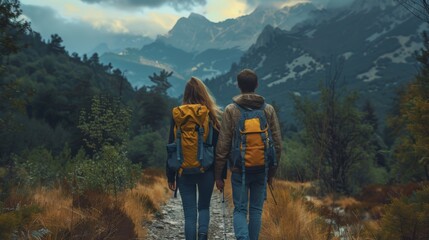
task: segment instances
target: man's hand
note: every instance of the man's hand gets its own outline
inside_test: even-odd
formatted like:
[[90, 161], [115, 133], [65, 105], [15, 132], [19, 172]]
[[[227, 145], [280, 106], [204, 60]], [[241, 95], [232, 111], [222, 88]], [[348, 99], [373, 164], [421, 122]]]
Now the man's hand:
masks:
[[216, 180], [216, 185], [217, 189], [221, 192], [223, 192], [224, 186], [224, 181], [222, 180]]
[[171, 182], [168, 183], [168, 188], [173, 191], [177, 190], [176, 189], [176, 183], [174, 182], [169, 183]]

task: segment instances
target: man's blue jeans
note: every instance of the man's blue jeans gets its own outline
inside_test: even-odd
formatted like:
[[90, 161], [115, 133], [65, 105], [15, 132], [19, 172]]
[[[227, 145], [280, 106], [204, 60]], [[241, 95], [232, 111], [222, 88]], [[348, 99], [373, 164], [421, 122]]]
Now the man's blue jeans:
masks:
[[[214, 185], [214, 172], [211, 170], [201, 174], [183, 175], [179, 178], [178, 183], [179, 191], [182, 199], [185, 221], [185, 234], [186, 240], [192, 240], [196, 239], [197, 210], [198, 208], [198, 233], [208, 233], [208, 229], [210, 218], [210, 214], [209, 207]], [[198, 207], [197, 204], [197, 187], [198, 189]]]
[[[234, 208], [233, 221], [234, 219], [234, 230], [237, 240], [256, 240], [258, 239], [261, 226], [262, 211], [265, 198], [266, 185], [265, 180], [265, 173], [249, 174], [245, 174], [245, 190], [243, 193], [242, 174], [238, 173], [232, 173], [231, 181], [232, 185]], [[249, 222], [247, 222], [247, 218], [248, 206], [249, 208]]]

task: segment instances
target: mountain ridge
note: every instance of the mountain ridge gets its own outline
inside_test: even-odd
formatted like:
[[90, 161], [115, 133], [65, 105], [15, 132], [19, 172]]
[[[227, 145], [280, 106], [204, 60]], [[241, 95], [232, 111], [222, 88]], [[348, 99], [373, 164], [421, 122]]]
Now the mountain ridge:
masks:
[[189, 52], [200, 52], [212, 48], [219, 49], [238, 48], [243, 51], [248, 49], [255, 41], [258, 35], [267, 24], [284, 29], [290, 29], [297, 24], [310, 18], [313, 11], [320, 11], [312, 3], [302, 3], [291, 7], [280, 8], [268, 5], [262, 5], [256, 8], [252, 13], [233, 19], [229, 19], [219, 22], [212, 22], [203, 16], [195, 13], [191, 13], [188, 18], [184, 17], [180, 18], [171, 30], [164, 36], [160, 35], [157, 39], [171, 45]]
[[[245, 51], [256, 41], [263, 28], [267, 25], [278, 26], [285, 29], [290, 29], [297, 24], [306, 20], [313, 11], [319, 11], [314, 5], [306, 3], [291, 7], [278, 8], [271, 6], [261, 6], [255, 9], [251, 14], [242, 16], [235, 19], [229, 19], [216, 23], [210, 21], [200, 14], [192, 13], [187, 17], [180, 18], [172, 29], [165, 36], [158, 36], [156, 40], [138, 50], [126, 51], [118, 54], [108, 53], [101, 56], [103, 62], [111, 62], [122, 69], [128, 72], [127, 77], [134, 86], [139, 87], [143, 85], [151, 84], [149, 80], [141, 77], [150, 75], [154, 72], [162, 70], [162, 66], [171, 66], [171, 70], [175, 72], [172, 77], [173, 88], [170, 93], [175, 96], [182, 91], [185, 79], [196, 75], [203, 79], [210, 79], [228, 71], [233, 63], [237, 62]], [[158, 68], [153, 62], [160, 62]], [[215, 59], [206, 53], [211, 52]], [[143, 58], [149, 61], [139, 61]]]
[[380, 8], [373, 8], [368, 11], [363, 8], [359, 10], [347, 8], [338, 11], [331, 17], [317, 23], [309, 22], [298, 25], [289, 31], [284, 30], [270, 26], [265, 27], [258, 39], [243, 55], [238, 63], [228, 73], [206, 82], [222, 106], [228, 104], [234, 95], [238, 94], [238, 90], [234, 86], [235, 76], [241, 69], [246, 68], [254, 69], [258, 75], [260, 80], [258, 92], [265, 96], [268, 102], [274, 101], [283, 107], [280, 114], [290, 122], [293, 114], [293, 103], [289, 94], [314, 98], [318, 97], [320, 81], [327, 77], [328, 73], [334, 69], [340, 67], [342, 72], [343, 84], [349, 90], [358, 92], [362, 99], [368, 99], [375, 102], [378, 111], [381, 117], [385, 116], [389, 110], [398, 87], [406, 83], [414, 77], [416, 65], [414, 58], [414, 52], [423, 46], [420, 34], [427, 26], [399, 5], [382, 5], [392, 1], [380, 1]]

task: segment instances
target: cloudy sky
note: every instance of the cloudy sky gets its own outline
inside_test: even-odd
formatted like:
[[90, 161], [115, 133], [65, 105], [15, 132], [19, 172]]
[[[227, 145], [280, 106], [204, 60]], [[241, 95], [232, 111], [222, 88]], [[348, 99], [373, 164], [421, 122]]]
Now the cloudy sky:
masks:
[[52, 33], [58, 33], [63, 39], [67, 49], [71, 52], [83, 53], [92, 51], [99, 43], [106, 43], [112, 48], [121, 41], [133, 42], [137, 45], [142, 43], [137, 38], [146, 37], [154, 39], [159, 34], [166, 34], [174, 25], [180, 17], [187, 17], [192, 11], [203, 15], [213, 22], [217, 22], [247, 14], [254, 10], [258, 4], [264, 3], [277, 4], [278, 6], [293, 5], [299, 2], [314, 1], [319, 2], [342, 2], [350, 0], [249, 0], [21, 0], [24, 15], [32, 22], [32, 28], [41, 33], [46, 40]]

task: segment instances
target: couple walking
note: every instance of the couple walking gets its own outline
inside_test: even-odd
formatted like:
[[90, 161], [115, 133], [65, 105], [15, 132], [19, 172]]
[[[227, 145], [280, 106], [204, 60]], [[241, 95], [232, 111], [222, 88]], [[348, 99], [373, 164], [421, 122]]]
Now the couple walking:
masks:
[[281, 151], [281, 137], [279, 124], [274, 108], [265, 102], [263, 97], [255, 93], [258, 83], [257, 75], [251, 70], [245, 68], [237, 76], [237, 85], [242, 93], [233, 98], [233, 103], [229, 104], [222, 113], [202, 81], [193, 77], [187, 82], [184, 93], [182, 105], [172, 109], [172, 121], [169, 140], [167, 147], [168, 155], [167, 166], [168, 188], [174, 191], [180, 190], [183, 205], [185, 220], [185, 235], [187, 240], [197, 239], [197, 224], [199, 240], [207, 239], [210, 216], [209, 211], [210, 201], [214, 185], [222, 192], [224, 188], [224, 180], [226, 176], [226, 165], [231, 171], [231, 182], [234, 207], [233, 222], [236, 239], [251, 240], [258, 239], [261, 226], [261, 220], [263, 204], [266, 197], [266, 190], [267, 184], [271, 184], [276, 170]]

